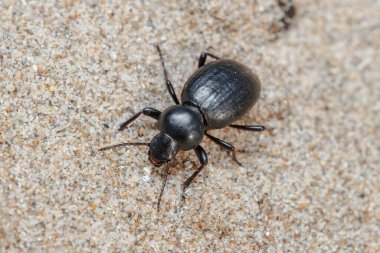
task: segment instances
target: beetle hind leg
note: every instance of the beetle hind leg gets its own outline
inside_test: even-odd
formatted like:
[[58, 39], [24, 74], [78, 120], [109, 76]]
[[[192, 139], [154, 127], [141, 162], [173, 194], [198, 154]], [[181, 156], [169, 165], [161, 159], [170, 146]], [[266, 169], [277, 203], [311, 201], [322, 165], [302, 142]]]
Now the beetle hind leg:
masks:
[[169, 93], [175, 103], [178, 104], [180, 103], [176, 94], [173, 86], [171, 82], [168, 77], [168, 73], [166, 69], [162, 53], [160, 48], [157, 44], [156, 46], [157, 50], [159, 54], [161, 63], [164, 71], [164, 76], [166, 85]]
[[211, 53], [209, 53], [205, 51], [203, 51], [200, 56], [199, 59], [198, 64], [198, 68], [202, 67], [205, 63], [207, 58], [207, 56], [209, 56], [217, 60], [221, 58]]
[[243, 130], [249, 131], [260, 132], [266, 130], [265, 126], [259, 125], [235, 125], [233, 124], [228, 126], [231, 127]]

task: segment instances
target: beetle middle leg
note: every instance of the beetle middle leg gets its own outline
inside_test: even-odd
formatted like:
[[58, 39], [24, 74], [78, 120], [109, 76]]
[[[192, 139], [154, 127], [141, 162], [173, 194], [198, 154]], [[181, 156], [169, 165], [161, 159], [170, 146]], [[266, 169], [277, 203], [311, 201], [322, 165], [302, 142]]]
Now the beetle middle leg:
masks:
[[182, 195], [181, 197], [183, 202], [185, 199], [185, 191], [186, 189], [191, 183], [194, 179], [202, 170], [207, 164], [208, 163], [208, 159], [207, 154], [203, 148], [200, 145], [195, 148], [194, 149], [195, 152], [201, 164], [199, 168], [188, 178], [186, 180], [182, 185]]
[[211, 53], [210, 53], [203, 51], [200, 56], [199, 59], [198, 64], [198, 68], [202, 67], [205, 63], [207, 58], [207, 56], [209, 56], [217, 60], [221, 58], [217, 56]]
[[170, 94], [173, 100], [176, 104], [179, 104], [179, 101], [172, 84], [170, 80], [168, 78], [168, 74], [165, 66], [163, 56], [160, 48], [157, 44], [156, 47], [159, 54], [161, 63], [164, 71], [164, 75], [165, 81], [168, 91]]
[[133, 116], [120, 125], [119, 129], [117, 130], [121, 131], [125, 129], [129, 124], [137, 119], [142, 114], [146, 115], [147, 116], [151, 117], [157, 120], [159, 117], [161, 113], [159, 110], [150, 107], [146, 107], [141, 111], [137, 113]]
[[232, 157], [233, 161], [235, 161], [238, 165], [243, 166], [237, 159], [236, 155], [236, 151], [234, 147], [230, 144], [211, 135], [206, 132], [206, 136], [210, 138], [212, 141], [228, 150], [228, 151], [232, 152]]

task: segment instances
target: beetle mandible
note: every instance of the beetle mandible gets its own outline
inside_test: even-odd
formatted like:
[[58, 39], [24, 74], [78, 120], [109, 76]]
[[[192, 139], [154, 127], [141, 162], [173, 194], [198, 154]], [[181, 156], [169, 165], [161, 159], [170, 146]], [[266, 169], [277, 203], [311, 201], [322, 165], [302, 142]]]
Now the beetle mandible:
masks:
[[[171, 162], [180, 149], [186, 151], [193, 149], [201, 164], [197, 169], [182, 185], [182, 198], [184, 201], [185, 190], [208, 163], [207, 154], [200, 144], [205, 135], [214, 142], [232, 153], [232, 158], [237, 164], [242, 165], [237, 159], [235, 149], [232, 145], [209, 134], [208, 130], [222, 128], [228, 126], [234, 128], [256, 132], [266, 130], [263, 125], [239, 125], [231, 124], [249, 111], [259, 98], [261, 86], [258, 77], [247, 67], [233, 60], [223, 59], [205, 51], [201, 53], [198, 63], [198, 68], [190, 77], [185, 84], [181, 96], [181, 104], [176, 94], [168, 75], [160, 47], [156, 45], [164, 73], [165, 82], [169, 93], [176, 105], [171, 106], [162, 111], [149, 107], [145, 108], [120, 125], [119, 132], [143, 114], [157, 120], [157, 127], [160, 132], [148, 143], [135, 142], [131, 143], [123, 143], [101, 148], [100, 151], [126, 146], [149, 146], [148, 158], [150, 163], [157, 167], [166, 164], [163, 182], [157, 204], [157, 209], [159, 210], [161, 198], [163, 194]], [[207, 56], [214, 58], [216, 60], [206, 64]]]

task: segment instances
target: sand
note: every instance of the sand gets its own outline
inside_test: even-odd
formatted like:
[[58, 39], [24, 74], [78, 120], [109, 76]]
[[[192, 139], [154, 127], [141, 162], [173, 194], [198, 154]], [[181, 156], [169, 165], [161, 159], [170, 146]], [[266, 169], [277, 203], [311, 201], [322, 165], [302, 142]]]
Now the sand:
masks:
[[[2, 0], [0, 7], [0, 252], [380, 252], [380, 210], [380, 2], [367, 0], [359, 1], [351, 0], [295, 1], [296, 13], [287, 26], [283, 21], [284, 11], [275, 1], [84, 1], [14, 1]], [[209, 155], [209, 163], [188, 190], [185, 204], [180, 202], [181, 184], [199, 165], [194, 152], [181, 152], [174, 161], [159, 213], [155, 207], [164, 171], [148, 164], [146, 147], [134, 147], [98, 153], [97, 147], [127, 141], [149, 141], [156, 133], [154, 120], [143, 116], [122, 133], [117, 131], [119, 124], [147, 105], [162, 110], [173, 103], [165, 87], [162, 70], [155, 44], [161, 45], [169, 75], [177, 94], [196, 67], [200, 51], [207, 50], [222, 57], [240, 61], [257, 73], [262, 83], [262, 93], [258, 104], [238, 124], [263, 124], [269, 130], [263, 133], [246, 132], [229, 128], [212, 131], [214, 135], [233, 144], [238, 150], [238, 158], [245, 166], [238, 166], [225, 151], [206, 139], [201, 143]]]

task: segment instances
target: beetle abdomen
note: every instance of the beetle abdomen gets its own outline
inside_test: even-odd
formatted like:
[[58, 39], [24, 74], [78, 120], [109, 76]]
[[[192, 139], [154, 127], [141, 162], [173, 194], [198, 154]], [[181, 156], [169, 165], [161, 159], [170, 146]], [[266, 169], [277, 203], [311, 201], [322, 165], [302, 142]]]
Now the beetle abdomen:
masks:
[[198, 106], [201, 110], [206, 120], [207, 129], [223, 128], [231, 123], [249, 111], [259, 98], [260, 92], [260, 82], [257, 76], [249, 69], [240, 63], [230, 60], [223, 59], [210, 62], [197, 70], [186, 82], [181, 95], [182, 103], [189, 102]]

